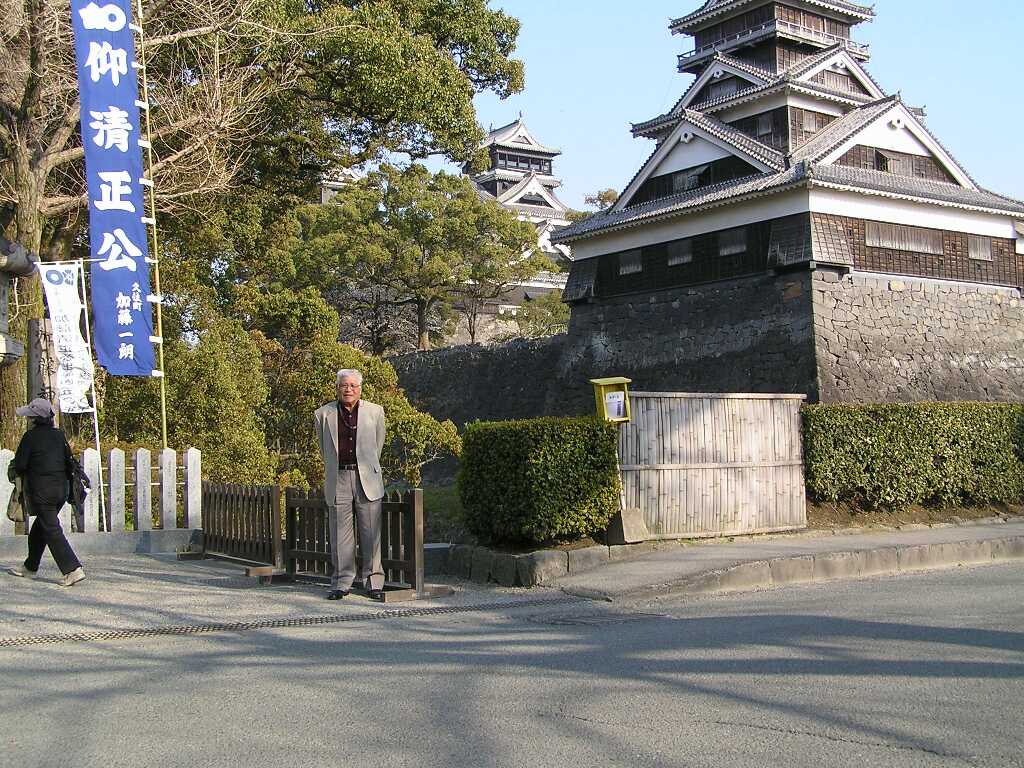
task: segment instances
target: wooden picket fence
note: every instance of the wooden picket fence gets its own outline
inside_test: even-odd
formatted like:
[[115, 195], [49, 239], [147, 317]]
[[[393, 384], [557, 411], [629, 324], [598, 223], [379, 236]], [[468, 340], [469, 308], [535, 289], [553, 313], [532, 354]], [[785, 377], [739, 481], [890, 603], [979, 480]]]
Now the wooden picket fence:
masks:
[[[80, 459], [91, 486], [81, 519], [76, 520], [72, 508], [67, 504], [60, 512], [61, 523], [66, 532], [118, 532], [203, 527], [201, 451], [192, 447], [180, 455], [170, 448], [155, 452], [145, 449], [135, 450], [130, 465], [123, 449], [113, 449], [104, 454], [101, 468], [101, 454], [93, 448], [84, 451]], [[0, 499], [5, 505], [13, 486], [7, 479], [7, 468], [14, 455], [11, 450], [0, 450]], [[0, 535], [16, 534], [15, 526], [4, 515], [0, 515]]]

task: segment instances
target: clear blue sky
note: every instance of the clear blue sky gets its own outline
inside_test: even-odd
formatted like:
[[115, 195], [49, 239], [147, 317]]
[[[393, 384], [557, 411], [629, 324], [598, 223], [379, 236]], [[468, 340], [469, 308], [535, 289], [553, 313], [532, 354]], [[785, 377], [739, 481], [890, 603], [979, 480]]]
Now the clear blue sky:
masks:
[[[653, 148], [651, 141], [630, 137], [629, 125], [668, 110], [693, 78], [675, 72], [675, 56], [690, 47], [690, 38], [668, 34], [667, 20], [692, 12], [704, 0], [492, 0], [490, 4], [522, 20], [517, 56], [526, 64], [526, 90], [503, 102], [488, 94], [477, 96], [478, 117], [484, 128], [512, 122], [521, 109], [528, 126], [540, 142], [563, 150], [554, 167], [564, 183], [558, 194], [570, 207], [583, 208], [583, 195], [602, 188], [621, 190]], [[928, 126], [983, 187], [1024, 200], [1024, 99], [1021, 88], [1024, 5], [1020, 0], [876, 0], [876, 20], [855, 27], [854, 38], [871, 46], [872, 57], [867, 67], [888, 93], [900, 91], [908, 104], [928, 108]]]

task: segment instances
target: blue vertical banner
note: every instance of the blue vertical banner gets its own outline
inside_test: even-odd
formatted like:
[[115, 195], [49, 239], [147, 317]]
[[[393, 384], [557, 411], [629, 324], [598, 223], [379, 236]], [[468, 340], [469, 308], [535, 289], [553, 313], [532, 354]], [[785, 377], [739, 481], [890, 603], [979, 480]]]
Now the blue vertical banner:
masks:
[[143, 177], [137, 71], [131, 25], [132, 0], [71, 0], [79, 91], [82, 141], [84, 148], [89, 200], [91, 269], [91, 299], [94, 321], [94, 344], [99, 363], [113, 376], [150, 376], [154, 375], [153, 325], [148, 259], [148, 246], [143, 187], [150, 182]]

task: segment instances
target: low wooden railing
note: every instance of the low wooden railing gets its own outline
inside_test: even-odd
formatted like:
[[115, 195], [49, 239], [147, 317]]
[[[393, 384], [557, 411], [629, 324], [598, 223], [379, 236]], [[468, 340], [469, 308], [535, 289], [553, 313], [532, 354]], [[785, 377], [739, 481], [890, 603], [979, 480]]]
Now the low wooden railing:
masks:
[[282, 568], [284, 563], [281, 533], [281, 490], [279, 486], [250, 486], [204, 482], [202, 495], [204, 534], [204, 550], [207, 555], [235, 560], [252, 564], [266, 564]]
[[[413, 489], [403, 492], [395, 492], [384, 497], [382, 509], [381, 553], [387, 591], [392, 600], [399, 596], [394, 592], [404, 589], [422, 595], [424, 584], [423, 514], [422, 489]], [[320, 490], [306, 492], [290, 488], [285, 490], [285, 542], [284, 551], [285, 569], [290, 576], [304, 575], [327, 576], [330, 572], [330, 539], [328, 525], [328, 511]], [[362, 554], [359, 550], [357, 534], [357, 563], [361, 563]]]

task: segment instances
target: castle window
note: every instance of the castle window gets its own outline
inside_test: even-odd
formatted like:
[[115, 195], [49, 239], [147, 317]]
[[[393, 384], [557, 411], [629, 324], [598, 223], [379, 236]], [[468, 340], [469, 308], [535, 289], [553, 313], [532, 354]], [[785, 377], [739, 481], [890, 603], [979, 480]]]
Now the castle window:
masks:
[[941, 231], [909, 226], [879, 223], [868, 221], [866, 225], [866, 246], [924, 254], [943, 255], [944, 251]]
[[735, 94], [738, 89], [738, 81], [734, 77], [721, 82], [711, 84], [708, 89], [708, 100], [713, 100]]
[[913, 157], [902, 153], [883, 150], [876, 150], [876, 169], [897, 175], [914, 176], [913, 165]]
[[686, 239], [673, 241], [667, 244], [667, 266], [674, 266], [691, 263], [693, 259], [693, 242], [690, 238]]
[[626, 251], [619, 254], [619, 275], [621, 276], [643, 272], [642, 253], [640, 249], [633, 249], [635, 250]]
[[756, 130], [759, 137], [771, 134], [773, 129], [772, 120], [772, 114], [762, 114], [757, 117], [757, 125]]
[[992, 242], [990, 238], [976, 235], [968, 235], [968, 241], [969, 257], [976, 260], [993, 261], [992, 250]]
[[720, 256], [724, 256], [745, 253], [747, 249], [747, 235], [746, 228], [736, 228], [723, 231], [718, 234], [718, 248]]

